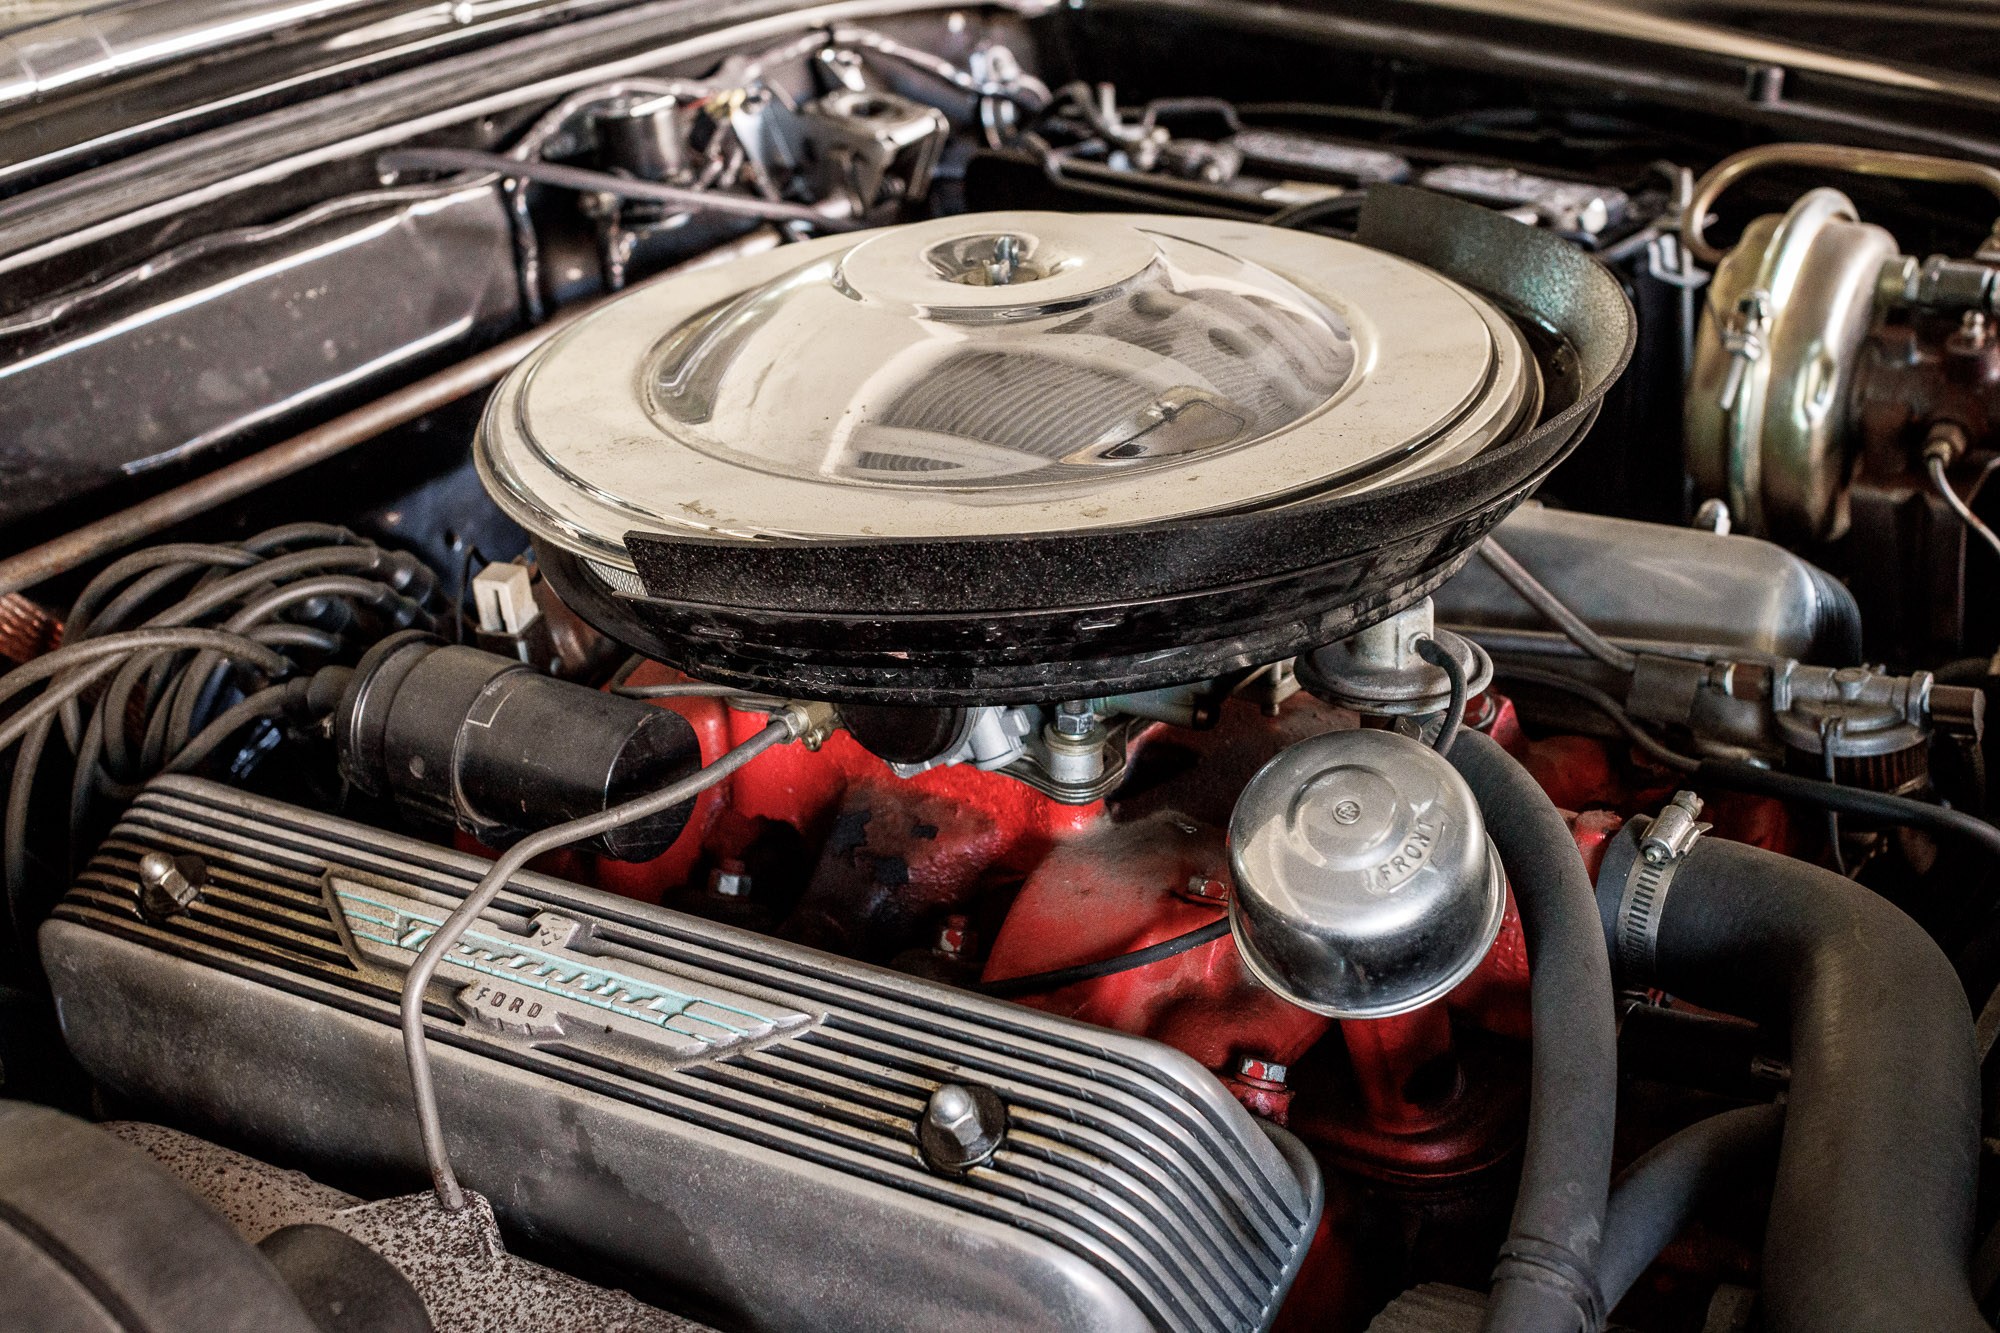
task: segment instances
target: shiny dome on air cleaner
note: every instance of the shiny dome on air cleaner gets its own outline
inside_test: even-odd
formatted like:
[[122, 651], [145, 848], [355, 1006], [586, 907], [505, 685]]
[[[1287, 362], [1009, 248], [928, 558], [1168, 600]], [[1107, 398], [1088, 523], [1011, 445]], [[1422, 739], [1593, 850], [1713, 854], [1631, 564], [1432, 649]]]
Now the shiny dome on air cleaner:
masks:
[[1381, 251], [1309, 234], [1202, 219], [1024, 212], [958, 216], [794, 245], [634, 291], [555, 339], [496, 396], [480, 454], [496, 498], [534, 534], [601, 565], [631, 569], [623, 538], [634, 529], [762, 540], [971, 537], [1094, 529], [1278, 504], [1449, 465], [1533, 417], [1540, 379], [1518, 332], [1486, 300], [1433, 271]]

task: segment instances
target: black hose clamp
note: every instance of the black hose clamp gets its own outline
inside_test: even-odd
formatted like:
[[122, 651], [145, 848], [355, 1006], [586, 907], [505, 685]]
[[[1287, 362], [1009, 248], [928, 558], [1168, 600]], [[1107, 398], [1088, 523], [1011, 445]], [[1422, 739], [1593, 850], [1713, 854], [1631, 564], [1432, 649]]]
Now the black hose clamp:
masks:
[[1673, 877], [1701, 836], [1713, 826], [1697, 821], [1703, 805], [1693, 792], [1679, 791], [1657, 817], [1638, 831], [1638, 852], [1629, 869], [1617, 913], [1614, 935], [1619, 976], [1628, 985], [1638, 985], [1650, 979], [1653, 973], [1660, 924]]
[[1603, 1297], [1591, 1267], [1565, 1246], [1523, 1236], [1510, 1238], [1503, 1247], [1492, 1275], [1492, 1282], [1512, 1281], [1537, 1285], [1556, 1291], [1575, 1306], [1583, 1333], [1595, 1333], [1604, 1328], [1607, 1313]]

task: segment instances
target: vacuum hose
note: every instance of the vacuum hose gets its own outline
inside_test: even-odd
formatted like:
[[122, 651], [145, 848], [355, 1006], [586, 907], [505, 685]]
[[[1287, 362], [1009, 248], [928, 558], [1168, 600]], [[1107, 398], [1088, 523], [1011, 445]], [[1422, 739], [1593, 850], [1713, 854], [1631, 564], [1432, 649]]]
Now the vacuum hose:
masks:
[[1656, 986], [1702, 1005], [1774, 1025], [1790, 1033], [1792, 1076], [1763, 1257], [1764, 1305], [1773, 1333], [1866, 1333], [1891, 1327], [1942, 1333], [1988, 1333], [1971, 1288], [1968, 1266], [1977, 1172], [1980, 1104], [1972, 1017], [1961, 987], [1944, 955], [1914, 921], [1872, 892], [1815, 865], [1721, 839], [1702, 839], [1664, 868], [1639, 861], [1640, 820], [1631, 823], [1609, 849], [1598, 882], [1605, 937], [1619, 957], [1622, 984]]
[[1461, 731], [1448, 757], [1475, 794], [1515, 895], [1529, 952], [1532, 1031], [1529, 1115], [1521, 1182], [1507, 1239], [1500, 1253], [1484, 1327], [1491, 1333], [1596, 1333], [1604, 1314], [1595, 1270], [1602, 1240], [1612, 1157], [1616, 1080], [1614, 997], [1610, 969], [1596, 915], [1592, 884], [1567, 825], [1539, 785], [1505, 750], [1481, 733]]

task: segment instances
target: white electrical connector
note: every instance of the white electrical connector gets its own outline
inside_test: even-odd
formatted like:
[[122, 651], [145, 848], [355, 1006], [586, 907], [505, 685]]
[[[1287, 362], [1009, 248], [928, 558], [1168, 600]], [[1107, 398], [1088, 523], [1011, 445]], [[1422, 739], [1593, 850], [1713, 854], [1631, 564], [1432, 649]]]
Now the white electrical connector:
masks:
[[511, 562], [496, 562], [486, 566], [473, 576], [472, 584], [480, 632], [519, 637], [540, 618], [540, 610], [534, 598], [530, 570], [522, 564]]

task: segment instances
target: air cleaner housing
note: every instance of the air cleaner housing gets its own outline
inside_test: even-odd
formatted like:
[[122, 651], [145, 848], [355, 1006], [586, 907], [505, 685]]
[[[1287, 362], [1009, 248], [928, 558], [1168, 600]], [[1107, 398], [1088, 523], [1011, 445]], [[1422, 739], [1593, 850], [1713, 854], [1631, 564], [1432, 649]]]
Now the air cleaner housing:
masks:
[[[1177, 217], [1036, 213], [969, 214], [798, 244], [635, 290], [550, 341], [495, 393], [479, 438], [478, 463], [493, 497], [532, 533], [550, 577], [578, 610], [616, 638], [700, 676], [803, 696], [928, 704], [1028, 701], [1191, 680], [1337, 638], [1425, 594], [1577, 438], [1631, 342], [1631, 312], [1608, 274], [1560, 242], [1475, 208], [1412, 191], [1386, 191], [1406, 216], [1381, 244], [1382, 206], [1371, 202], [1360, 243], [1236, 222]], [[1609, 354], [1578, 358], [1570, 349], [1582, 335]]]

